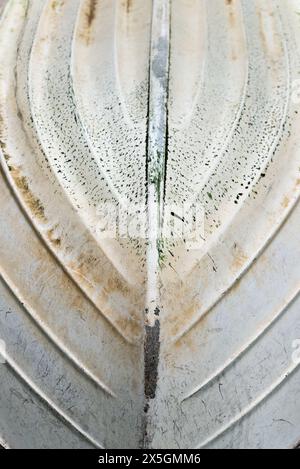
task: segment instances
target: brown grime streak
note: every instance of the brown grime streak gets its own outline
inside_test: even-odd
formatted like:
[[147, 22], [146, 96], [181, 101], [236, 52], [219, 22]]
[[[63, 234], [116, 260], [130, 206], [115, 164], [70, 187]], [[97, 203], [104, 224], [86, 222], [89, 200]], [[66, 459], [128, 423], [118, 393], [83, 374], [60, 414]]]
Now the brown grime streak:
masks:
[[54, 229], [50, 229], [52, 230], [48, 230], [47, 234], [48, 238], [52, 245], [57, 246], [57, 247], [61, 246], [61, 239], [56, 237], [55, 237], [54, 233]]
[[29, 187], [27, 180], [25, 176], [21, 175], [20, 169], [9, 165], [8, 167], [11, 175], [17, 187], [21, 192], [25, 202], [34, 216], [36, 216], [39, 220], [43, 222], [47, 222], [44, 211], [44, 208], [41, 202], [38, 198], [34, 196]]
[[129, 13], [132, 6], [132, 0], [127, 0], [126, 3], [126, 9], [127, 13]]
[[90, 0], [87, 13], [87, 19], [88, 27], [92, 27], [91, 26], [95, 18], [96, 14], [96, 10], [97, 2], [99, 0]]

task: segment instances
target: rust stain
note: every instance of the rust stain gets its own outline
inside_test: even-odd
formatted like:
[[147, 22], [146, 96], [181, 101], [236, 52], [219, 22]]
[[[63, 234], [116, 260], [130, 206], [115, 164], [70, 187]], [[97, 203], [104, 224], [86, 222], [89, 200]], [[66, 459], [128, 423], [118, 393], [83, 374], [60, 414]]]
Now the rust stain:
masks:
[[121, 294], [125, 297], [129, 297], [130, 291], [126, 284], [116, 277], [111, 275], [105, 277], [98, 257], [92, 252], [86, 252], [80, 254], [76, 260], [70, 264], [70, 268], [87, 283], [89, 289], [98, 289], [99, 286], [102, 286], [100, 296], [103, 301], [109, 301], [109, 298], [115, 293]]
[[230, 10], [229, 15], [229, 19], [230, 27], [233, 28], [236, 26], [236, 19], [235, 14], [233, 10]]
[[138, 320], [133, 316], [129, 316], [125, 318], [119, 318], [115, 321], [114, 322], [117, 328], [125, 333], [125, 335], [129, 336], [135, 340], [141, 336], [142, 330], [142, 324], [140, 320]]
[[57, 11], [57, 9], [63, 7], [64, 5], [64, 1], [62, 0], [54, 0], [51, 2], [51, 6], [52, 10]]
[[[272, 11], [266, 11], [261, 9], [261, 7], [258, 7], [257, 14], [258, 14], [259, 22], [260, 36], [263, 48], [266, 54], [271, 61], [274, 67], [276, 67], [278, 55], [282, 52], [282, 48], [279, 42], [277, 37], [276, 30], [274, 15]], [[266, 33], [266, 21], [270, 21], [269, 27], [272, 35], [272, 39], [270, 35], [270, 41]]]
[[[190, 320], [193, 319], [200, 310], [202, 306], [200, 302], [196, 301], [192, 303], [187, 307], [185, 305], [185, 307], [181, 304], [182, 308], [181, 313], [179, 310], [178, 312], [179, 314], [174, 318], [174, 322], [172, 326], [171, 333], [174, 336], [178, 335], [183, 329]], [[180, 339], [178, 339], [179, 343]]]
[[76, 294], [72, 299], [71, 303], [71, 307], [81, 313], [85, 313], [85, 306], [86, 300], [83, 295], [79, 294]]
[[55, 233], [56, 227], [47, 231], [47, 236], [49, 240], [53, 246], [60, 247], [61, 245], [61, 239], [55, 236]]
[[290, 202], [290, 199], [286, 196], [285, 196], [281, 204], [283, 208], [287, 208]]
[[[125, 334], [135, 339], [141, 335], [141, 319], [139, 313], [142, 309], [141, 301], [142, 293], [130, 289], [127, 284], [115, 275], [104, 275], [102, 271], [99, 259], [91, 252], [85, 253], [80, 253], [76, 259], [68, 263], [68, 267], [76, 276], [80, 284], [84, 286], [87, 290], [91, 292], [94, 298], [94, 304], [106, 317], [110, 318], [117, 328]], [[120, 318], [119, 309], [115, 295], [121, 295], [125, 310], [123, 315]]]
[[231, 28], [234, 28], [236, 25], [236, 15], [234, 6], [232, 0], [225, 0], [225, 4], [229, 7], [228, 11], [229, 19], [229, 23]]
[[268, 53], [267, 40], [264, 29], [263, 22], [263, 18], [261, 10], [259, 9], [258, 13], [259, 17], [260, 30], [260, 34], [261, 40], [264, 48]]
[[69, 262], [68, 266], [71, 271], [75, 273], [88, 288], [94, 290], [95, 286], [101, 284], [101, 276], [100, 271], [98, 276], [95, 275], [91, 276], [91, 274], [94, 270], [97, 264], [97, 260], [96, 257], [89, 253], [81, 253], [78, 258], [73, 261]]
[[[187, 310], [183, 312], [181, 324], [177, 323], [177, 327], [172, 332], [174, 331], [175, 335], [179, 334], [183, 330], [183, 326], [186, 326], [186, 320], [195, 319], [200, 310], [202, 306], [199, 302], [191, 305]], [[188, 333], [178, 337], [178, 338], [173, 345], [175, 350], [180, 349], [183, 347], [194, 353], [197, 349], [197, 345], [195, 345], [193, 334]], [[209, 310], [201, 314], [197, 323], [197, 330], [203, 334], [203, 340], [206, 340], [209, 331], [207, 325], [209, 318]]]
[[[16, 186], [21, 193], [24, 201], [27, 206], [33, 215], [41, 221], [41, 222], [46, 223], [47, 221], [45, 214], [44, 208], [39, 198], [34, 195], [30, 189], [27, 179], [21, 172], [21, 167], [13, 166], [10, 162], [10, 156], [6, 150], [6, 145], [4, 141], [0, 140], [0, 144], [2, 151], [4, 157], [6, 161], [8, 169], [13, 179]], [[0, 135], [2, 139], [3, 133], [4, 122], [1, 112], [0, 115]], [[18, 117], [21, 118], [22, 117], [18, 111]]]
[[129, 13], [131, 9], [132, 5], [132, 0], [126, 0], [126, 9], [127, 13]]
[[119, 329], [124, 331], [127, 334], [134, 337], [139, 337], [141, 333], [141, 318], [137, 311], [142, 311], [142, 305], [139, 303], [142, 296], [141, 292], [136, 296], [134, 291], [131, 291], [127, 284], [114, 275], [113, 277], [109, 277], [102, 291], [101, 300], [107, 303], [108, 306], [112, 311], [114, 317], [114, 305], [115, 301], [114, 294], [121, 295], [125, 301], [129, 299], [128, 305], [129, 309], [125, 317], [118, 317], [115, 323]]
[[231, 265], [231, 270], [235, 271], [239, 270], [244, 266], [248, 259], [248, 256], [246, 256], [242, 249], [236, 244], [234, 246], [234, 259]]
[[98, 1], [99, 0], [89, 0], [89, 1], [85, 6], [84, 15], [79, 32], [79, 36], [87, 46], [91, 44], [93, 38], [92, 35], [93, 24], [96, 17], [96, 12]]
[[[4, 141], [0, 140], [0, 145], [5, 159], [7, 164], [8, 169], [13, 179], [16, 186], [21, 193], [24, 201], [26, 205], [34, 216], [44, 223], [47, 223], [47, 221], [44, 208], [39, 198], [34, 195], [29, 186], [27, 179], [21, 172], [21, 167], [15, 166], [10, 163], [11, 158], [6, 149], [6, 145]], [[4, 131], [4, 120], [2, 115], [0, 112], [0, 135], [3, 139]], [[20, 111], [18, 111], [17, 115], [23, 124], [23, 117]]]
[[[231, 9], [230, 8], [229, 17], [229, 24], [232, 31], [234, 31], [236, 30], [236, 17], [235, 12]], [[230, 42], [232, 43], [231, 52], [231, 57], [232, 61], [236, 61], [238, 57], [238, 55], [236, 43], [234, 39]], [[232, 33], [235, 34], [234, 32]]]
[[96, 13], [96, 9], [98, 1], [99, 0], [90, 0], [88, 4], [87, 13], [86, 12], [87, 22], [88, 28], [90, 28], [95, 18]]
[[56, 9], [58, 5], [58, 4], [57, 0], [53, 0], [51, 3], [51, 6], [52, 10], [56, 10]]
[[45, 214], [44, 208], [39, 198], [34, 195], [30, 189], [27, 179], [21, 172], [20, 168], [9, 165], [8, 164], [8, 168], [13, 179], [17, 187], [21, 193], [24, 201], [27, 206], [35, 217], [39, 219], [41, 222], [46, 223], [47, 221]]
[[122, 294], [126, 296], [129, 294], [129, 290], [127, 286], [118, 278], [114, 277], [115, 278], [109, 278], [106, 285], [104, 289], [106, 294], [108, 294], [108, 295], [114, 292], [122, 293]]

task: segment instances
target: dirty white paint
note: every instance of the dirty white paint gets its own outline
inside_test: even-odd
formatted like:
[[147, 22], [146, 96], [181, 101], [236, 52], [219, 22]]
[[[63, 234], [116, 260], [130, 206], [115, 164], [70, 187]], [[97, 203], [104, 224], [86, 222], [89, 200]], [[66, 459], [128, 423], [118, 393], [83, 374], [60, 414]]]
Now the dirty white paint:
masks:
[[[294, 90], [300, 73], [300, 5], [293, 0], [13, 0], [6, 2], [0, 21], [0, 144], [1, 148], [0, 197], [0, 337], [6, 344], [6, 363], [0, 365], [0, 442], [11, 448], [282, 448], [295, 447], [300, 439], [300, 365], [293, 358], [293, 342], [300, 338], [299, 264], [300, 260], [299, 225], [300, 161], [299, 140], [300, 110]], [[144, 217], [147, 224], [147, 237], [102, 236], [107, 204], [134, 220]], [[199, 245], [192, 249], [183, 231], [193, 222], [179, 213], [183, 205], [203, 207], [204, 227]], [[165, 238], [165, 230], [180, 236]]]

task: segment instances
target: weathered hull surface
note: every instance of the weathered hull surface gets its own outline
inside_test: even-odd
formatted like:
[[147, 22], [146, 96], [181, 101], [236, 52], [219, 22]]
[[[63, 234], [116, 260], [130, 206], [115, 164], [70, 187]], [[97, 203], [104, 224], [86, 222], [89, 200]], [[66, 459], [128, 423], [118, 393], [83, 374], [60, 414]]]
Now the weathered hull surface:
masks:
[[[0, 134], [1, 153], [0, 196], [0, 338], [6, 346], [5, 364], [0, 365], [0, 440], [5, 447], [18, 448], [295, 448], [300, 438], [300, 373], [297, 347], [300, 336], [300, 246], [299, 239], [300, 147], [299, 143], [300, 2], [291, 0], [12, 0], [5, 3], [0, 25]], [[106, 214], [117, 208], [122, 227], [108, 236]], [[128, 221], [145, 220], [146, 232], [135, 236], [128, 229]], [[191, 242], [189, 229], [200, 213], [203, 224], [195, 229], [197, 242]]]

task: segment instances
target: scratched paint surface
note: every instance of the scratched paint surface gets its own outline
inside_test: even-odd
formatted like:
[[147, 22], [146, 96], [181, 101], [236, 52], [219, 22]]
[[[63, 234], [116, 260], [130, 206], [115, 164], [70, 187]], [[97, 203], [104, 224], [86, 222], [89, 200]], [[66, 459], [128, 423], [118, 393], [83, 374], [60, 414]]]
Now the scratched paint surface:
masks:
[[[294, 0], [12, 0], [5, 2], [0, 24], [0, 134], [1, 160], [0, 183], [0, 339], [6, 343], [6, 363], [0, 365], [0, 444], [13, 448], [247, 448], [296, 447], [300, 437], [300, 372], [297, 360], [293, 359], [293, 343], [300, 338], [299, 264], [300, 260], [299, 225], [300, 162], [299, 133], [300, 21], [300, 3]], [[121, 219], [146, 219], [146, 236], [103, 236], [104, 207], [116, 207]], [[193, 220], [178, 213], [185, 204], [202, 207], [203, 225], [200, 244], [191, 246], [185, 234]]]

